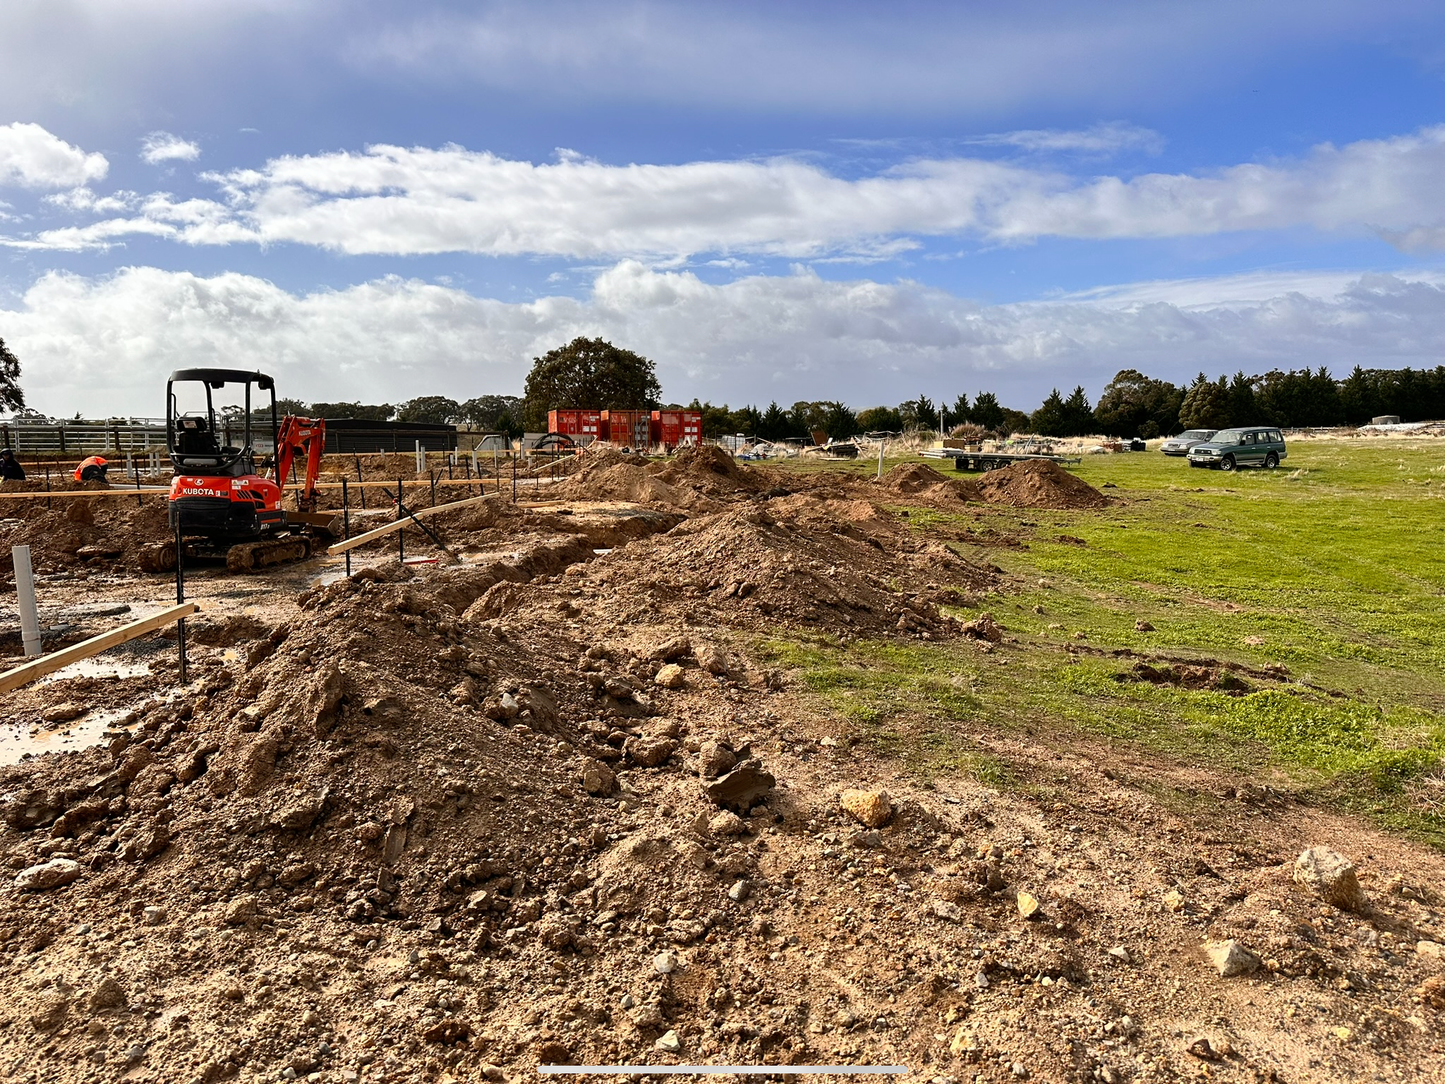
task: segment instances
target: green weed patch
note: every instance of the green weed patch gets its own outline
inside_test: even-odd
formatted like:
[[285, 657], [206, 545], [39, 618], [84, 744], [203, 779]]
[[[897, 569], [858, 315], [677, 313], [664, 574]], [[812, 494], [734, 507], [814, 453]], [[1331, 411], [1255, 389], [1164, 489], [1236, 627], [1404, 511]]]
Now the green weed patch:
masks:
[[[1002, 567], [1007, 580], [983, 601], [1016, 641], [984, 656], [969, 644], [768, 639], [759, 650], [858, 727], [865, 740], [925, 771], [1011, 774], [1005, 767], [985, 765], [967, 734], [990, 728], [1047, 736], [1075, 730], [1238, 772], [1290, 776], [1296, 788], [1338, 807], [1363, 810], [1388, 826], [1445, 842], [1445, 819], [1433, 798], [1445, 753], [1445, 502], [1445, 448], [1426, 443], [1292, 442], [1284, 470], [1220, 474], [1152, 453], [1088, 457], [1074, 471], [1116, 500], [1108, 508], [1076, 511], [972, 506], [954, 513], [901, 504], [890, 507], [919, 534], [944, 541], [965, 558]], [[1106, 654], [1119, 649], [1152, 656], [1285, 669], [1277, 682], [1259, 682], [1246, 696], [1114, 680], [1131, 663]], [[1085, 643], [1089, 651], [1071, 657], [1063, 649], [1069, 643]]]

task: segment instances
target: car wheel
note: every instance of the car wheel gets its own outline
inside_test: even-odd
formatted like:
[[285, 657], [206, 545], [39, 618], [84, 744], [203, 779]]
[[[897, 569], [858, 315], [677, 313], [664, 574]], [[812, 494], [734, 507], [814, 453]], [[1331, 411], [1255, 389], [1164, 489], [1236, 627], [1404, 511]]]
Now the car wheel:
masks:
[[1279, 461], [1277, 454], [1271, 452], [1265, 457], [1264, 466], [1268, 469], [1274, 469], [1278, 467]]
[[1220, 468], [1227, 472], [1235, 470], [1236, 462], [1233, 455], [1225, 455], [1220, 462]]

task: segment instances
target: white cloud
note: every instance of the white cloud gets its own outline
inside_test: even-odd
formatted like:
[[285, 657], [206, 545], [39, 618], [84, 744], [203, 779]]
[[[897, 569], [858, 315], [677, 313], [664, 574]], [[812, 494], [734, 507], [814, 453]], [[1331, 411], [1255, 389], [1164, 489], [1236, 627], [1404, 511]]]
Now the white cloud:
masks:
[[199, 144], [163, 131], [156, 131], [147, 135], [142, 141], [141, 159], [149, 164], [157, 164], [169, 161], [194, 161], [201, 155]]
[[[393, 278], [297, 296], [259, 278], [232, 273], [210, 277], [134, 267], [103, 279], [50, 272], [3, 318], [7, 341], [22, 360], [24, 387], [37, 408], [53, 412], [158, 414], [164, 374], [183, 365], [257, 366], [278, 376], [282, 394], [299, 398], [392, 401], [430, 392], [465, 397], [486, 392], [520, 392], [531, 358], [577, 335], [602, 335], [656, 359], [666, 396], [730, 402], [840, 398], [859, 406], [896, 402], [908, 396], [996, 390], [1007, 403], [1032, 407], [1051, 386], [1082, 382], [1095, 395], [1116, 370], [1130, 368], [1184, 381], [1196, 373], [1326, 365], [1340, 373], [1354, 366], [1434, 365], [1445, 350], [1445, 284], [1397, 275], [1367, 275], [1249, 300], [1209, 303], [1203, 280], [1180, 287], [1189, 304], [1159, 300], [1168, 284], [1150, 284], [1137, 300], [1075, 300], [986, 306], [913, 283], [829, 282], [805, 272], [783, 277], [756, 276], [713, 286], [686, 272], [658, 272], [628, 260], [598, 274], [589, 295], [510, 303], [474, 296], [450, 286]], [[1239, 294], [1238, 280], [1223, 280], [1218, 296]]]
[[64, 192], [48, 194], [42, 199], [45, 203], [57, 208], [75, 213], [112, 214], [133, 210], [141, 203], [141, 197], [135, 192], [122, 190], [107, 196], [99, 196], [87, 186], [80, 186]]
[[11, 239], [21, 247], [74, 249], [115, 243], [129, 233], [168, 237], [187, 244], [296, 243], [352, 254], [402, 255], [463, 252], [491, 255], [541, 255], [587, 260], [633, 257], [667, 261], [701, 254], [863, 259], [895, 258], [928, 237], [970, 237], [993, 243], [1027, 243], [1040, 238], [1161, 238], [1301, 228], [1380, 238], [1410, 251], [1445, 247], [1445, 206], [1438, 198], [1439, 177], [1445, 176], [1444, 124], [1404, 136], [1317, 147], [1300, 159], [1244, 164], [1202, 173], [1078, 177], [1065, 172], [972, 158], [919, 159], [858, 180], [836, 177], [814, 163], [788, 159], [614, 166], [564, 151], [554, 162], [535, 164], [450, 145], [434, 149], [380, 145], [354, 152], [275, 158], [261, 167], [205, 176], [220, 186], [222, 199], [176, 199], [162, 192], [149, 196], [134, 216]]
[[[1067, 295], [1059, 300], [1098, 303], [1109, 307], [1128, 308], [1161, 301], [1183, 309], [1203, 310], [1259, 304], [1292, 295], [1319, 298], [1341, 297], [1362, 280], [1362, 272], [1342, 270], [1276, 270], [1250, 272], [1223, 276], [1141, 282], [1096, 288]], [[1424, 269], [1410, 272], [1408, 282], [1445, 287], [1445, 271]]]
[[1123, 122], [1107, 122], [1079, 130], [1044, 129], [1040, 130], [1023, 130], [980, 137], [966, 142], [978, 145], [1012, 146], [1028, 152], [1068, 152], [1104, 156], [1127, 150], [1137, 150], [1153, 154], [1163, 150], [1164, 138], [1156, 131]]
[[17, 122], [0, 126], [0, 184], [40, 189], [69, 187], [86, 184], [104, 177], [108, 170], [108, 162], [101, 153], [88, 153], [60, 139], [38, 124]]

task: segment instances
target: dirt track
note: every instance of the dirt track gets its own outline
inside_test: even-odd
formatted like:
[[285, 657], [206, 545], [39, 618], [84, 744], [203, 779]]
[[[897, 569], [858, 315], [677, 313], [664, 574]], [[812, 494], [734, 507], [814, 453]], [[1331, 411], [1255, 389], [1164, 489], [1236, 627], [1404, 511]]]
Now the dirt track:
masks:
[[[916, 467], [875, 482], [745, 470], [723, 457], [698, 454], [656, 470], [614, 460], [585, 463], [556, 488], [570, 503], [524, 512], [498, 501], [435, 518], [462, 562], [412, 570], [380, 555], [348, 582], [316, 562], [259, 579], [198, 572], [191, 591], [208, 609], [192, 628], [193, 683], [176, 689], [173, 648], [140, 643], [128, 657], [150, 668], [127, 678], [67, 678], [7, 696], [10, 721], [47, 728], [58, 704], [116, 715], [107, 743], [0, 768], [0, 850], [14, 875], [47, 861], [65, 884], [45, 890], [0, 889], [0, 1079], [14, 1080], [526, 1080], [541, 1063], [906, 1064], [910, 1080], [1440, 1080], [1445, 1006], [1441, 856], [1258, 787], [1100, 744], [1000, 735], [983, 718], [957, 721], [982, 751], [1004, 753], [1024, 774], [1003, 790], [962, 775], [925, 784], [860, 744], [785, 672], [758, 663], [753, 645], [796, 629], [915, 642], [964, 636], [1005, 664], [1011, 647], [975, 610], [1000, 573], [911, 533], [888, 504], [969, 511], [981, 490]], [[122, 618], [95, 613], [97, 601], [166, 602], [169, 581], [129, 576], [121, 558], [56, 553], [45, 600], [72, 613], [72, 638]], [[1366, 902], [1343, 911], [1290, 879], [1297, 854], [1330, 845], [1357, 861]], [[1033, 468], [986, 479], [996, 500], [1087, 507], [1106, 498]], [[1202, 943], [1230, 939], [1248, 950], [1246, 973], [1226, 979], [1201, 956]], [[1163, 782], [1199, 795], [1188, 810], [1165, 805]]]

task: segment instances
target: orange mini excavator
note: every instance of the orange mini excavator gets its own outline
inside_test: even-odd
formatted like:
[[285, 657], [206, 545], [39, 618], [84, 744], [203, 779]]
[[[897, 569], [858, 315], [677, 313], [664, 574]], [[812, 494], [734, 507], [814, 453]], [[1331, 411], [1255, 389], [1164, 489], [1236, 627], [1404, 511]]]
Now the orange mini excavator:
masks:
[[[230, 571], [251, 571], [309, 556], [315, 536], [331, 537], [332, 515], [316, 513], [316, 487], [325, 433], [325, 421], [289, 415], [277, 421], [274, 379], [262, 373], [226, 369], [198, 368], [173, 371], [167, 383], [167, 440], [175, 472], [169, 494], [169, 518], [188, 555], [224, 555]], [[274, 454], [259, 458], [253, 447], [253, 390], [270, 393], [269, 427]], [[229, 385], [241, 385], [242, 413], [219, 426], [214, 394]], [[147, 547], [141, 565], [151, 571], [174, 569], [176, 546], [172, 543]], [[305, 474], [295, 513], [283, 508], [284, 487], [300, 457], [305, 456]], [[264, 403], [255, 409], [265, 425]]]

